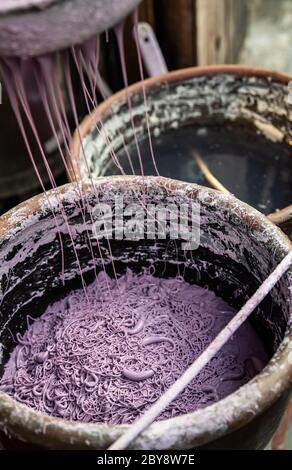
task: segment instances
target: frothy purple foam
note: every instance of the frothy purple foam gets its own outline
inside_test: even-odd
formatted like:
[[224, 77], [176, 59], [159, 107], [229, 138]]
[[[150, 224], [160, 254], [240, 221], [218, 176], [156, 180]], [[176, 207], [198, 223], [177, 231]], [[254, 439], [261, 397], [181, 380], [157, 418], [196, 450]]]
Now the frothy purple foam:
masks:
[[[102, 272], [88, 288], [88, 301], [83, 290], [74, 291], [64, 299], [49, 306], [44, 314], [32, 323], [22, 337], [18, 335], [18, 344], [13, 351], [0, 382], [0, 388], [21, 402], [54, 416], [86, 422], [130, 423], [159, 398], [163, 391], [171, 385], [203, 350], [234, 315], [235, 311], [212, 292], [195, 285], [190, 285], [180, 278], [170, 279], [160, 279], [146, 273], [135, 275], [130, 270], [117, 281]], [[268, 359], [264, 346], [250, 324], [246, 322], [221, 351], [203, 370], [174, 402], [161, 414], [160, 419], [190, 412], [215, 402], [231, 393], [259, 372]]]

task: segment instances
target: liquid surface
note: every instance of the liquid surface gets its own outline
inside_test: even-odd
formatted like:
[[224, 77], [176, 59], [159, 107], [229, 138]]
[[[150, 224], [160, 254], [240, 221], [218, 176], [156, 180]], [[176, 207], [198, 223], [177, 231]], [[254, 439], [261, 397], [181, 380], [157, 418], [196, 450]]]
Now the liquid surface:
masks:
[[[213, 175], [233, 194], [241, 200], [253, 206], [262, 212], [268, 214], [292, 204], [292, 150], [286, 145], [272, 142], [252, 131], [243, 130], [239, 127], [230, 125], [221, 126], [197, 127], [191, 126], [168, 131], [158, 136], [152, 136], [154, 153], [160, 175], [163, 176], [204, 185], [210, 186], [191, 155], [194, 150], [199, 153]], [[148, 138], [146, 137], [138, 143], [143, 157], [144, 170], [146, 175], [156, 175], [150, 154]], [[135, 173], [140, 174], [136, 149], [134, 144], [129, 147], [129, 152], [133, 160]], [[127, 157], [121, 151], [118, 156], [126, 173], [131, 174], [131, 170], [127, 164]], [[116, 174], [118, 170], [113, 163], [105, 174]]]
[[[88, 302], [82, 290], [73, 292], [66, 298], [51, 305], [38, 320], [29, 319], [30, 324], [23, 336], [17, 335], [18, 344], [13, 351], [0, 382], [0, 389], [19, 401], [39, 410], [58, 417], [86, 422], [130, 423], [162, 395], [164, 391], [178, 378], [235, 314], [234, 310], [212, 292], [195, 285], [188, 284], [182, 278], [160, 279], [146, 273], [135, 275], [130, 270], [117, 281], [102, 272], [88, 288]], [[162, 414], [159, 419], [166, 418], [189, 412], [216, 402], [229, 394], [248, 381], [262, 369], [268, 359], [264, 346], [250, 324], [246, 322], [220, 352]]]

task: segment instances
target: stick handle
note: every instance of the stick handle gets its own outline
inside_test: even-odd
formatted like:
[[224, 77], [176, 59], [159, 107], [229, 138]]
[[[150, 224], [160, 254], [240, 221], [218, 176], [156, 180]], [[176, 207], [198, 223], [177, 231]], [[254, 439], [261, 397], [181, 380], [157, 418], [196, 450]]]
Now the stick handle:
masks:
[[162, 412], [186, 387], [199, 373], [204, 367], [219, 351], [262, 301], [292, 264], [292, 249], [253, 295], [225, 327], [221, 331], [205, 350], [189, 367], [182, 375], [144, 414], [133, 423], [129, 429], [108, 448], [110, 450], [122, 450], [127, 448], [133, 440], [155, 420]]

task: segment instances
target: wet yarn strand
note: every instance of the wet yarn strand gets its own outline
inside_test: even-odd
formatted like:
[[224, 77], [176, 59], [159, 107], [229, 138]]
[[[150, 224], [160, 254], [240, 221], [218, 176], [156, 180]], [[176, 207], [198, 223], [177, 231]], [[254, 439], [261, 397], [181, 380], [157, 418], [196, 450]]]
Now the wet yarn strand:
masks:
[[[148, 271], [138, 275], [129, 271], [117, 281], [101, 271], [94, 282], [87, 288], [88, 302], [84, 297], [82, 289], [73, 292], [64, 299], [50, 306], [43, 315], [30, 324], [23, 336], [17, 335], [18, 344], [13, 351], [0, 381], [0, 389], [22, 402], [40, 411], [62, 418], [76, 421], [115, 424], [132, 423], [172, 385], [234, 315], [236, 311], [212, 292], [198, 286], [188, 284], [182, 278], [162, 279], [153, 277]], [[250, 325], [245, 325], [244, 329], [212, 360], [208, 366], [176, 400], [160, 414], [159, 419], [165, 419], [206, 406], [222, 398], [249, 380], [250, 375], [246, 368], [246, 362], [255, 356], [263, 367], [268, 357], [260, 340]], [[108, 296], [108, 284], [113, 295]]]
[[202, 370], [220, 351], [232, 336], [247, 319], [255, 309], [269, 293], [284, 274], [292, 266], [292, 249], [262, 284], [259, 288], [234, 317], [222, 330], [206, 349], [195, 360], [186, 370], [158, 400], [119, 438], [109, 448], [109, 450], [121, 450], [125, 449], [169, 406], [198, 375]]

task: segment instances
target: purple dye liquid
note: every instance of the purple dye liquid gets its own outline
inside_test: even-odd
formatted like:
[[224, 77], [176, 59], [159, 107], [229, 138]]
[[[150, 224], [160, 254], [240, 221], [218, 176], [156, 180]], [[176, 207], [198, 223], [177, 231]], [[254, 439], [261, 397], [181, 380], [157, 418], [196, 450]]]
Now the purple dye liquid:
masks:
[[[160, 279], [146, 273], [136, 275], [128, 271], [118, 282], [101, 272], [87, 290], [87, 300], [82, 289], [73, 292], [64, 299], [49, 306], [44, 314], [30, 325], [23, 336], [17, 335], [18, 344], [11, 354], [0, 383], [0, 389], [28, 406], [57, 417], [86, 422], [115, 423], [131, 423], [149, 407], [183, 372], [206, 347], [235, 314], [235, 310], [212, 292], [195, 285], [188, 284], [182, 278]], [[269, 358], [262, 342], [250, 324], [246, 322], [220, 352], [202, 371], [174, 402], [161, 414], [159, 419], [166, 418], [193, 411], [213, 403], [225, 397], [247, 382], [263, 368]], [[110, 284], [111, 296], [107, 295]]]

